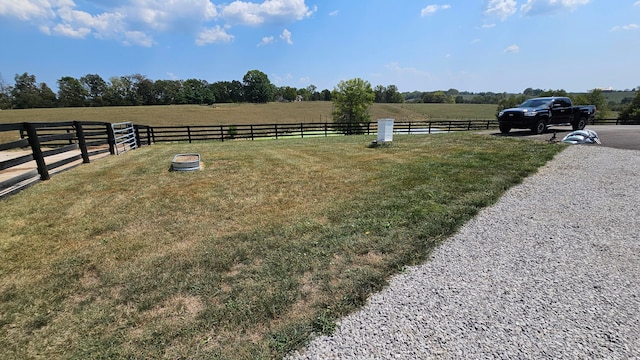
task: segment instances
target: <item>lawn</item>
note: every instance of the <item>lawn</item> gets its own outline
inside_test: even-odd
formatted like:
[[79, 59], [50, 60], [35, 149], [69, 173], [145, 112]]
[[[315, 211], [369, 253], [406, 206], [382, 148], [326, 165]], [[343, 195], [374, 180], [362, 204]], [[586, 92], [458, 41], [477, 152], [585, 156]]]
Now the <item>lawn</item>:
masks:
[[[468, 133], [396, 136], [391, 146], [369, 148], [373, 136], [356, 136], [268, 141], [242, 141], [154, 145], [86, 164], [60, 174], [0, 202], [0, 349], [0, 359], [133, 358], [263, 359], [279, 358], [304, 344], [314, 334], [331, 333], [338, 318], [361, 307], [369, 295], [385, 286], [388, 277], [409, 265], [426, 261], [431, 251], [482, 208], [495, 202], [508, 188], [521, 181], [563, 149], [563, 145]], [[193, 172], [170, 172], [169, 165], [175, 153], [200, 152], [204, 169]]]

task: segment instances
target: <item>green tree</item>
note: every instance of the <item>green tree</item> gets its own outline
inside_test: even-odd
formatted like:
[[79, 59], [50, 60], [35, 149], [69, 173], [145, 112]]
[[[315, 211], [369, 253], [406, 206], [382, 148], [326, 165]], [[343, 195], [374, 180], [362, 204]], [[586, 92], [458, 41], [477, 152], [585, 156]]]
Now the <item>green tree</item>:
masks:
[[316, 86], [312, 84], [310, 84], [306, 88], [310, 95], [310, 96], [309, 100], [313, 101], [317, 101], [321, 99], [321, 95], [318, 91]]
[[36, 107], [45, 108], [52, 108], [57, 106], [57, 99], [56, 95], [52, 90], [46, 83], [43, 82], [38, 85], [38, 101]]
[[253, 103], [266, 103], [272, 100], [274, 92], [274, 88], [266, 74], [258, 70], [251, 70], [247, 72], [243, 78], [244, 94], [246, 101]]
[[437, 91], [433, 92], [428, 92], [424, 94], [423, 99], [422, 99], [424, 103], [452, 103], [453, 99], [444, 92], [442, 91]]
[[568, 93], [563, 89], [558, 89], [556, 90], [550, 89], [543, 92], [536, 96], [543, 97], [554, 97], [552, 96], [567, 97], [568, 95]]
[[321, 92], [320, 100], [325, 101], [331, 101], [332, 99], [332, 95], [331, 91], [327, 89], [323, 89]]
[[84, 87], [87, 92], [87, 99], [89, 106], [99, 107], [104, 105], [104, 96], [107, 90], [108, 86], [102, 77], [97, 74], [88, 74], [80, 78], [80, 82], [82, 83]]
[[381, 103], [385, 102], [385, 97], [386, 89], [385, 87], [381, 85], [377, 85], [374, 89], [374, 102], [377, 103]]
[[36, 77], [25, 72], [24, 74], [14, 76], [15, 84], [11, 91], [11, 95], [13, 102], [13, 108], [26, 109], [39, 107], [40, 97], [39, 99], [40, 92], [36, 82]]
[[340, 81], [332, 94], [334, 106], [334, 110], [332, 114], [334, 123], [341, 125], [339, 130], [347, 134], [353, 134], [362, 133], [366, 125], [370, 120], [370, 116], [368, 109], [375, 99], [375, 95], [370, 83], [359, 78], [355, 78], [347, 81]]
[[66, 76], [61, 78], [57, 81], [59, 90], [58, 91], [58, 103], [60, 107], [82, 107], [86, 105], [88, 93], [81, 82], [79, 80], [69, 76]]
[[143, 75], [139, 74], [135, 74], [131, 76], [133, 80], [132, 89], [135, 94], [136, 104], [141, 105], [156, 105], [156, 100], [153, 93], [153, 88], [154, 82]]
[[505, 109], [513, 108], [527, 100], [528, 96], [524, 95], [511, 95], [507, 98], [504, 98], [500, 100], [499, 99], [498, 106], [496, 112], [496, 116], [497, 116], [499, 112]]
[[296, 88], [286, 86], [282, 88], [281, 89], [281, 96], [282, 96], [284, 100], [292, 102], [293, 101], [295, 101], [298, 93]]
[[128, 78], [124, 77], [117, 77], [115, 76], [110, 78], [108, 87], [105, 93], [104, 98], [108, 106], [115, 106], [134, 105], [127, 101], [128, 95], [130, 91], [130, 82]]
[[594, 89], [589, 93], [587, 95], [587, 100], [589, 105], [595, 105], [597, 110], [596, 115], [596, 119], [606, 119], [608, 115], [609, 109], [607, 100], [600, 89]]
[[11, 93], [12, 87], [6, 84], [4, 80], [0, 74], [0, 109], [10, 109], [12, 104], [11, 105], [12, 100]]
[[634, 99], [629, 103], [625, 107], [619, 114], [619, 118], [623, 123], [630, 124], [640, 124], [640, 91], [638, 91]]
[[386, 87], [385, 98], [385, 102], [388, 103], [403, 103], [404, 101], [404, 97], [399, 91], [396, 85], [390, 85]]
[[299, 96], [300, 96], [303, 101], [307, 101], [310, 100], [311, 96], [311, 92], [306, 88], [299, 88], [301, 89], [297, 89], [296, 94], [297, 94], [296, 99], [298, 95]]
[[230, 95], [232, 102], [237, 103], [245, 101], [245, 89], [243, 85], [240, 81], [236, 80], [232, 80], [230, 83], [229, 92], [230, 90]]
[[175, 80], [158, 80], [154, 82], [152, 90], [153, 97], [156, 104], [164, 105], [175, 104], [182, 86], [180, 82]]
[[203, 80], [193, 79], [187, 79], [183, 84], [183, 96], [187, 104], [205, 104], [212, 105], [215, 101], [214, 94], [208, 86], [207, 82]]

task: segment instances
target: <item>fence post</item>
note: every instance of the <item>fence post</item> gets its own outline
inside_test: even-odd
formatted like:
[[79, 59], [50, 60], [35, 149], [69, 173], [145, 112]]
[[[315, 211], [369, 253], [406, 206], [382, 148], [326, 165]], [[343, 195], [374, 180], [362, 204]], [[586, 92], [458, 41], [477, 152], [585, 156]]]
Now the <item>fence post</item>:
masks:
[[277, 141], [278, 138], [278, 127], [276, 123], [274, 126], [275, 130], [275, 135]]
[[78, 139], [78, 143], [81, 153], [83, 161], [83, 163], [90, 163], [90, 161], [86, 144], [86, 142], [82, 125], [79, 121], [74, 121], [73, 123], [76, 130], [77, 137]]
[[38, 172], [40, 175], [41, 180], [49, 180], [50, 178], [44, 159], [36, 129], [34, 125], [30, 123], [24, 123], [27, 130], [28, 141], [32, 149], [33, 156], [35, 161], [36, 161]]
[[325, 129], [324, 133], [325, 131], [325, 137], [328, 137], [328, 124], [325, 120], [324, 126], [325, 124], [324, 131]]
[[429, 123], [428, 130], [428, 134], [431, 134], [431, 128], [432, 124], [430, 120], [429, 122], [428, 125]]
[[303, 123], [300, 124], [301, 138], [304, 138], [304, 130]]
[[192, 143], [191, 134], [190, 126], [187, 126], [188, 139], [189, 143]]
[[134, 129], [136, 142], [136, 147], [141, 147], [142, 145], [140, 137], [139, 127], [138, 125], [134, 125]]
[[220, 127], [220, 131], [221, 141], [224, 142], [224, 130], [222, 124]]
[[115, 136], [113, 127], [111, 123], [106, 123], [106, 125], [108, 140], [109, 150], [111, 155], [115, 155], [116, 154], [115, 149]]
[[468, 125], [467, 131], [469, 131], [471, 128], [471, 120], [469, 120]]

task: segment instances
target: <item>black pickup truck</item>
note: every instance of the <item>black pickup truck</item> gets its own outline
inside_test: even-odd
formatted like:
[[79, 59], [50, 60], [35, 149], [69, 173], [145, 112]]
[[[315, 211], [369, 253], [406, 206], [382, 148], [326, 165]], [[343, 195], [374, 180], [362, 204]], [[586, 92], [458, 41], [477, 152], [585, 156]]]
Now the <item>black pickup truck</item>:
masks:
[[592, 120], [596, 112], [596, 107], [593, 105], [573, 106], [570, 99], [566, 97], [543, 97], [529, 99], [516, 107], [500, 111], [498, 115], [499, 128], [502, 133], [508, 133], [512, 128], [529, 129], [535, 134], [541, 134], [545, 132], [548, 127], [553, 125], [560, 126], [566, 126], [571, 125], [574, 131], [583, 129], [590, 120]]

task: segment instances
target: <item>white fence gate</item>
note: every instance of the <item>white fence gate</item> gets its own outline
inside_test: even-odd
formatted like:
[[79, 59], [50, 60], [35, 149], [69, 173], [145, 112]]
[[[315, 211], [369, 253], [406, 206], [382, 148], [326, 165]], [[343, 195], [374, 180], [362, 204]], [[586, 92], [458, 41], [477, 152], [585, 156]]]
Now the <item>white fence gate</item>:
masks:
[[118, 155], [127, 151], [137, 148], [137, 144], [135, 132], [134, 127], [132, 122], [124, 122], [120, 123], [111, 123], [115, 141], [115, 154]]

